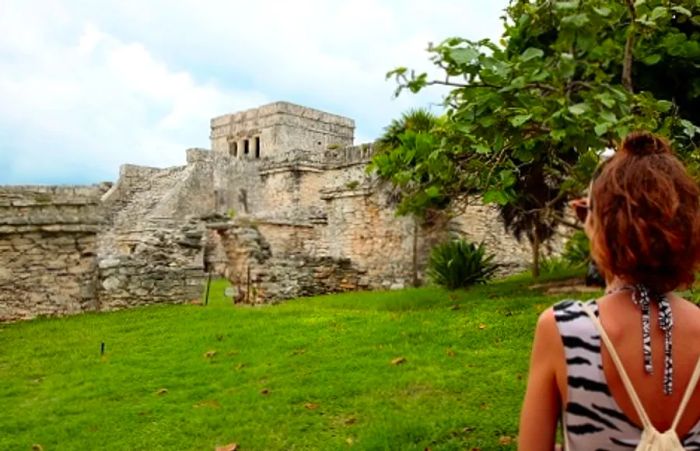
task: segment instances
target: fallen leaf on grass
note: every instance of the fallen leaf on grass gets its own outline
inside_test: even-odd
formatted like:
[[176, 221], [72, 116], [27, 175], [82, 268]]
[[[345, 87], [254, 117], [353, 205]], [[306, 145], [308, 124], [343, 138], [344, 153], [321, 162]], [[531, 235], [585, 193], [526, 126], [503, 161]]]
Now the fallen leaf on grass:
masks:
[[399, 365], [407, 362], [406, 358], [402, 357], [396, 357], [398, 358], [394, 358], [391, 362], [392, 365]]
[[259, 392], [263, 395], [268, 395], [270, 392], [270, 390], [266, 388], [260, 391], [262, 392]]
[[507, 436], [501, 436], [499, 439], [499, 445], [505, 446], [510, 445], [514, 443], [514, 441], [513, 437]]
[[348, 445], [352, 446], [354, 443], [354, 439], [352, 437], [348, 437], [346, 440], [346, 443], [348, 443]]
[[210, 358], [214, 357], [217, 353], [217, 351], [215, 350], [209, 350], [211, 351], [207, 351], [204, 355], [206, 358]]
[[358, 420], [354, 417], [347, 418], [344, 422], [345, 425], [351, 425], [356, 423], [357, 421]]
[[158, 395], [163, 395], [168, 393], [168, 389], [166, 388], [161, 388], [155, 393]]
[[480, 323], [478, 327], [480, 330], [484, 330], [487, 326], [486, 324], [482, 323]]
[[201, 408], [205, 407], [217, 409], [221, 407], [221, 405], [218, 400], [212, 399], [214, 400], [204, 400], [197, 403], [192, 406], [195, 408]]
[[318, 408], [319, 406], [319, 404], [315, 403], [306, 403], [305, 402], [304, 407], [309, 410], [314, 410]]
[[227, 445], [221, 446], [217, 446], [215, 449], [215, 451], [234, 451], [238, 450], [238, 446], [236, 443], [232, 443]]
[[43, 451], [43, 449], [42, 445], [38, 444], [33, 444], [32, 447], [32, 451]]

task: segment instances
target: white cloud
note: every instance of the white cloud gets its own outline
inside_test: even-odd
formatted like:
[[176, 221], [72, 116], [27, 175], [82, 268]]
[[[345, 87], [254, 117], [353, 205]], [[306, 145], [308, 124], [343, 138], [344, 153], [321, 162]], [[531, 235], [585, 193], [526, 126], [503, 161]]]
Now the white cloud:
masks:
[[208, 118], [275, 100], [287, 100], [349, 116], [357, 120], [357, 141], [372, 140], [384, 125], [407, 108], [439, 101], [439, 91], [391, 99], [395, 84], [383, 81], [385, 72], [398, 65], [429, 69], [426, 43], [457, 35], [474, 38], [497, 37], [500, 33], [499, 11], [505, 6], [506, 0], [383, 1], [375, 0], [340, 1], [300, 0], [293, 2], [271, 1], [122, 1], [86, 2], [49, 0], [38, 2], [17, 0], [3, 3], [0, 25], [8, 38], [0, 41], [0, 160], [7, 167], [0, 174], [0, 182], [55, 180], [59, 174], [91, 181], [114, 177], [119, 164], [126, 162], [162, 166], [182, 163], [186, 147], [208, 145]]

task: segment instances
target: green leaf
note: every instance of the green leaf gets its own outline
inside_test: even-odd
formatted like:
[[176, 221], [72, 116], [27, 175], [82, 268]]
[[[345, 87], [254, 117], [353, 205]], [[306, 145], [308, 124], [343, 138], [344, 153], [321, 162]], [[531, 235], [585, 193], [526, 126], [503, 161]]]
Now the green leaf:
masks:
[[498, 190], [490, 190], [485, 193], [483, 197], [484, 203], [495, 203], [501, 205], [506, 205], [508, 202], [508, 198], [504, 191]]
[[577, 14], [565, 17], [561, 20], [562, 24], [568, 24], [572, 25], [577, 28], [581, 28], [590, 22], [589, 18], [587, 14], [583, 13]]
[[515, 116], [510, 119], [510, 123], [515, 127], [519, 127], [532, 118], [532, 114], [521, 114]]
[[641, 59], [642, 62], [647, 65], [652, 65], [656, 64], [662, 59], [662, 55], [658, 54], [653, 54], [645, 57]]
[[599, 8], [598, 7], [594, 7], [593, 10], [599, 15], [603, 17], [607, 17], [611, 14], [611, 10], [607, 7], [604, 6]]
[[589, 106], [585, 103], [579, 103], [569, 107], [569, 112], [570, 112], [575, 115], [581, 115], [589, 111]]
[[661, 18], [666, 17], [668, 14], [668, 10], [667, 8], [662, 6], [657, 6], [652, 12], [650, 18], [652, 21], [656, 21]]
[[525, 62], [529, 61], [536, 58], [540, 58], [545, 54], [542, 50], [538, 48], [530, 47], [523, 52], [521, 56], [521, 60]]
[[674, 104], [670, 101], [664, 100], [660, 100], [656, 102], [657, 108], [657, 110], [663, 113], [667, 113], [668, 112], [672, 109], [673, 105]]
[[671, 10], [684, 15], [688, 17], [692, 17], [692, 12], [685, 8], [685, 7], [678, 5], [679, 6], [675, 6], [671, 7]]
[[440, 196], [440, 189], [436, 186], [431, 186], [425, 190], [426, 195], [430, 198], [435, 198]]
[[595, 98], [608, 108], [611, 108], [615, 106], [615, 100], [609, 93], [605, 92], [603, 93], [595, 96]]
[[478, 50], [472, 47], [465, 48], [460, 48], [452, 49], [449, 54], [454, 61], [459, 64], [471, 64], [474, 60], [478, 58], [479, 54]]
[[565, 130], [557, 129], [558, 130], [553, 130], [551, 133], [551, 137], [556, 141], [560, 141], [564, 139], [567, 135], [566, 131]]
[[480, 154], [486, 154], [491, 153], [491, 149], [490, 147], [483, 144], [477, 144], [474, 148], [475, 151]]
[[609, 129], [609, 124], [605, 123], [599, 123], [601, 124], [597, 124], [594, 128], [594, 130], [597, 136], [601, 136], [605, 134]]
[[516, 177], [512, 170], [502, 170], [499, 174], [503, 188], [507, 188], [513, 185], [516, 181]]
[[559, 67], [562, 77], [567, 78], [571, 78], [575, 73], [576, 63], [572, 54], [568, 53], [562, 53], [560, 56]]
[[579, 7], [579, 1], [577, 0], [571, 0], [569, 1], [558, 1], [554, 2], [554, 5], [555, 9], [560, 10], [573, 10]]
[[533, 154], [531, 150], [524, 147], [518, 147], [513, 153], [513, 157], [518, 160], [525, 163], [531, 162], [534, 158]]
[[614, 124], [618, 122], [617, 116], [613, 113], [609, 111], [604, 111], [600, 113], [600, 117], [610, 124]]
[[691, 138], [693, 138], [700, 130], [700, 129], [696, 126], [690, 121], [684, 119], [680, 121], [681, 125], [684, 127], [684, 131], [685, 135]]

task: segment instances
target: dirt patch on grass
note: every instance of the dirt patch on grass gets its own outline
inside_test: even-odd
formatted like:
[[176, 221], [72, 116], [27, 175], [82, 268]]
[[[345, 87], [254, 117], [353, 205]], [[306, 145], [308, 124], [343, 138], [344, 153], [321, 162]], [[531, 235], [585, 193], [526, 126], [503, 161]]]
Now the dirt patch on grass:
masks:
[[602, 291], [601, 287], [590, 286], [586, 286], [584, 278], [572, 278], [570, 279], [560, 280], [534, 284], [528, 287], [532, 289], [542, 290], [545, 294], [552, 295], [568, 293], [594, 293]]

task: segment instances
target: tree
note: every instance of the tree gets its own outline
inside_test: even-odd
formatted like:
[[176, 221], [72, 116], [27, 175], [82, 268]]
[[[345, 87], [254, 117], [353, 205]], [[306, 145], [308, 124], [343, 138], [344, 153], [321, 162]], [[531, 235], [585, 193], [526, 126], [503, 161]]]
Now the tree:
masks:
[[690, 91], [686, 95], [668, 86], [651, 91], [658, 82], [671, 80], [677, 73], [660, 79], [657, 65], [666, 60], [675, 69], [698, 65], [700, 6], [693, 0], [666, 1], [662, 0], [587, 0], [583, 1], [523, 0], [512, 1], [505, 14], [506, 25], [501, 45], [491, 42], [452, 38], [428, 49], [433, 62], [445, 76], [431, 79], [425, 74], [398, 67], [387, 75], [398, 81], [397, 96], [404, 90], [418, 92], [433, 84], [452, 87], [445, 99], [445, 121], [426, 138], [410, 152], [404, 145], [376, 156], [373, 165], [381, 176], [394, 180], [403, 193], [402, 211], [418, 211], [435, 206], [435, 200], [459, 201], [469, 194], [480, 193], [484, 202], [498, 204], [506, 225], [516, 236], [525, 235], [533, 245], [533, 260], [536, 264], [540, 245], [552, 236], [555, 226], [568, 223], [561, 213], [568, 198], [581, 193], [596, 166], [600, 149], [615, 147], [619, 140], [634, 129], [649, 129], [669, 136], [691, 164], [695, 161], [698, 135], [697, 112], [685, 111], [700, 98], [700, 80], [685, 80]]

